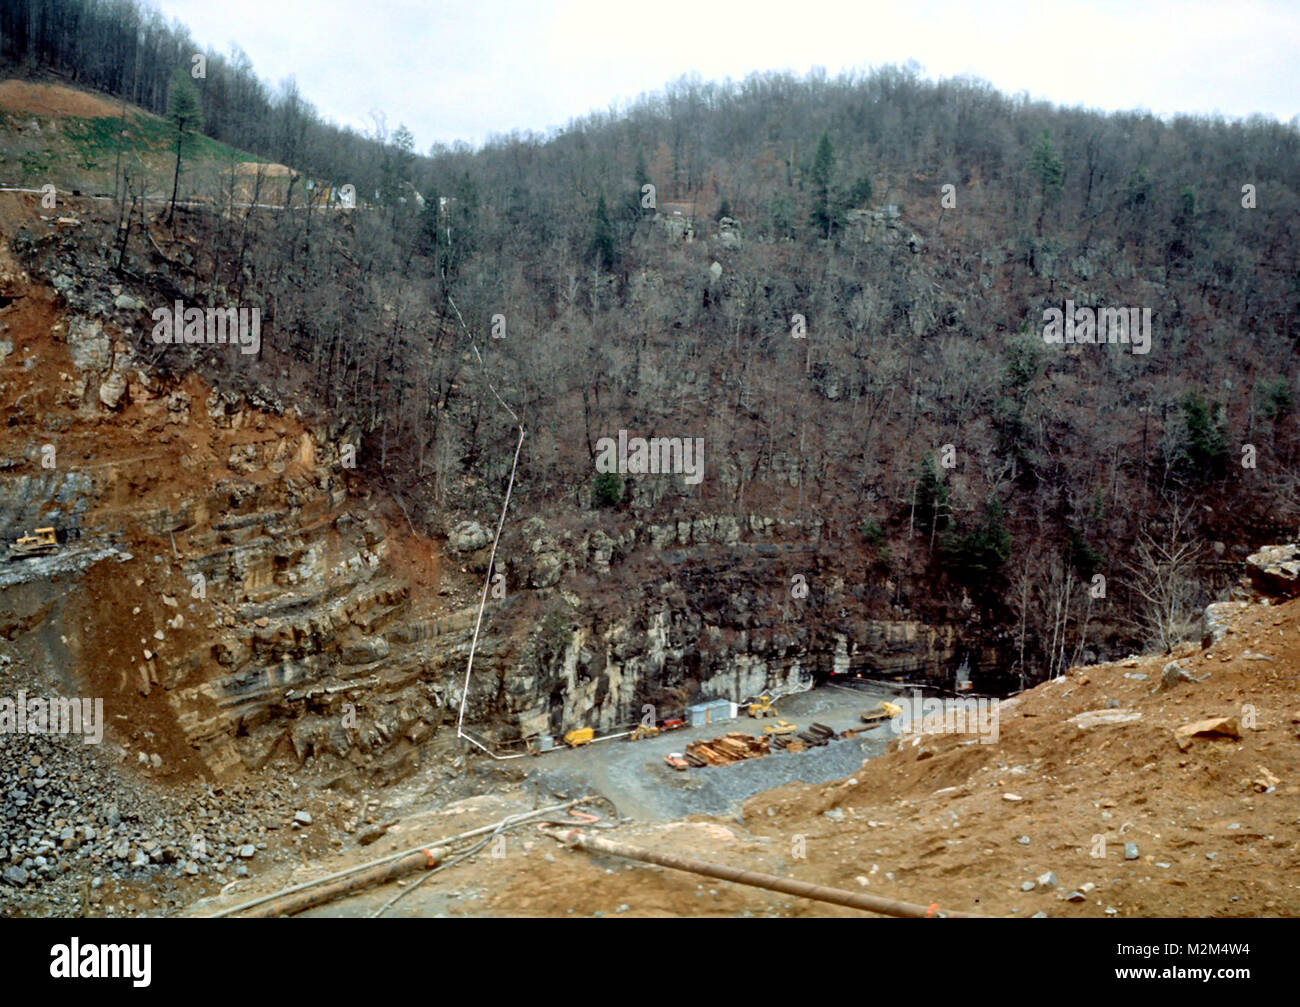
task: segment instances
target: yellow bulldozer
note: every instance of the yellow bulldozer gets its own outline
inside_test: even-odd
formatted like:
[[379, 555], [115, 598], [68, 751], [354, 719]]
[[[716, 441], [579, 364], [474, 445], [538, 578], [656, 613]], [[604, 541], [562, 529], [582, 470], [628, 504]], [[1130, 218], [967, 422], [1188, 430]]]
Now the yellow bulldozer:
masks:
[[58, 546], [55, 528], [50, 527], [36, 529], [33, 535], [23, 535], [9, 546], [11, 555], [19, 557], [51, 553], [57, 550]]
[[777, 716], [777, 712], [772, 703], [772, 699], [769, 695], [764, 694], [755, 702], [748, 705], [747, 711], [749, 716], [753, 718], [760, 718]]
[[860, 715], [860, 719], [871, 728], [901, 715], [902, 709], [900, 705], [883, 700], [878, 703], [877, 707]]
[[637, 726], [628, 736], [628, 740], [632, 742], [638, 741], [647, 738], [657, 737], [660, 732], [659, 728], [656, 726], [642, 724]]

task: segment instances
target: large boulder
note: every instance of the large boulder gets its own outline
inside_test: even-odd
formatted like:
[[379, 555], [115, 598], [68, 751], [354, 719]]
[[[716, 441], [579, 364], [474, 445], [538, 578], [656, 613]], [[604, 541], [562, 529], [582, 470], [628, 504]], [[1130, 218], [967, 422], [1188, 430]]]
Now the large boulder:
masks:
[[366, 664], [386, 658], [390, 652], [390, 646], [383, 636], [365, 637], [342, 647], [341, 662], [348, 665]]
[[448, 537], [448, 547], [455, 552], [471, 552], [485, 547], [489, 541], [488, 533], [475, 521], [463, 521], [454, 527]]
[[127, 377], [119, 370], [112, 370], [99, 387], [99, 400], [108, 408], [115, 409], [120, 405], [121, 401], [127, 390], [128, 384]]
[[549, 552], [540, 554], [536, 559], [529, 579], [531, 586], [538, 588], [550, 587], [558, 582], [563, 571], [563, 560], [557, 553]]
[[1249, 606], [1241, 600], [1210, 603], [1205, 609], [1203, 615], [1203, 646], [1208, 647], [1218, 643], [1225, 637], [1234, 617]]
[[1247, 569], [1253, 585], [1262, 593], [1277, 597], [1290, 598], [1300, 596], [1300, 545], [1291, 543], [1266, 547], [1247, 557]]
[[183, 390], [177, 390], [169, 395], [167, 399], [167, 409], [166, 424], [188, 425], [190, 417], [190, 396]]
[[104, 330], [102, 322], [74, 315], [69, 321], [66, 340], [74, 366], [80, 371], [101, 372], [109, 368], [112, 358], [112, 349], [110, 337]]

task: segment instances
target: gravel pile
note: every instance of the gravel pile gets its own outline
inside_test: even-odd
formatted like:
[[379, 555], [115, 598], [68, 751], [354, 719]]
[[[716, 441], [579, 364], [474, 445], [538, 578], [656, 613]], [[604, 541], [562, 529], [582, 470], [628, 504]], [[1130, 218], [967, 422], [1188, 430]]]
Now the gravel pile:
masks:
[[76, 915], [106, 911], [102, 891], [106, 882], [125, 882], [168, 890], [167, 880], [207, 878], [221, 883], [249, 874], [248, 863], [268, 849], [266, 831], [293, 827], [283, 797], [263, 787], [255, 794], [196, 785], [173, 797], [150, 792], [152, 788], [123, 779], [121, 771], [110, 773], [104, 759], [116, 746], [86, 746], [76, 739], [38, 735], [4, 735], [0, 747], [0, 777], [7, 781], [0, 802], [0, 915], [41, 914]]

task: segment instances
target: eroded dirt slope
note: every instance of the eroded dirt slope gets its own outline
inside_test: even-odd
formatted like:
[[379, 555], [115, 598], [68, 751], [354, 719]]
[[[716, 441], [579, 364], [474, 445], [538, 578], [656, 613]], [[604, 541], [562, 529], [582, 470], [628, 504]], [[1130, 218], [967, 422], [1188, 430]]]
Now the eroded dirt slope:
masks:
[[[4, 245], [17, 227], [60, 228], [31, 195], [0, 195], [0, 529], [7, 542], [44, 524], [56, 527], [61, 544], [53, 555], [0, 561], [0, 695], [98, 697], [103, 703], [103, 744], [56, 736], [2, 737], [0, 765], [6, 784], [0, 813], [0, 914], [153, 912], [290, 856], [342, 842], [359, 806], [347, 792], [411, 775], [428, 762], [427, 786], [456, 773], [448, 757], [424, 758], [445, 718], [445, 695], [426, 659], [439, 634], [409, 629], [455, 622], [461, 587], [443, 584], [437, 547], [408, 528], [338, 457], [342, 432], [308, 424], [296, 408], [214, 387], [196, 375], [164, 382], [132, 350], [125, 334], [140, 306], [97, 271], [77, 277], [80, 299], [75, 307], [46, 278], [27, 275]], [[288, 828], [299, 809], [315, 815], [314, 828]]]

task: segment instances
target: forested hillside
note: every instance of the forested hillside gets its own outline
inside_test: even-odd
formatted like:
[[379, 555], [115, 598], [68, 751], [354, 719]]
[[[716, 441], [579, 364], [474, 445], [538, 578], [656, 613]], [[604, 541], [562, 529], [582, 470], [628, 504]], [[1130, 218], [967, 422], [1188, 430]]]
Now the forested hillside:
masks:
[[[821, 522], [818, 558], [775, 573], [762, 588], [777, 597], [801, 568], [812, 590], [804, 616], [819, 654], [841, 619], [911, 615], [958, 628], [992, 687], [1044, 677], [1079, 659], [1178, 639], [1228, 579], [1221, 570], [1248, 548], [1293, 532], [1297, 523], [1296, 345], [1300, 304], [1300, 133], [1294, 124], [1104, 114], [1004, 96], [977, 80], [928, 81], [910, 66], [841, 77], [765, 74], [725, 85], [683, 78], [619, 113], [596, 114], [549, 135], [501, 136], [479, 149], [417, 151], [405, 128], [364, 136], [323, 121], [292, 86], [271, 91], [242, 56], [208, 53], [199, 91], [203, 134], [336, 185], [354, 184], [365, 205], [350, 215], [297, 210], [244, 217], [178, 209], [169, 245], [85, 241], [79, 253], [100, 256], [140, 290], [206, 304], [256, 304], [265, 314], [260, 358], [156, 355], [160, 365], [244, 383], [360, 433], [359, 466], [388, 485], [418, 530], [445, 533], [464, 516], [495, 524], [518, 433], [488, 384], [518, 413], [526, 431], [504, 548], [527, 549], [518, 521], [539, 513], [561, 529], [608, 529], [721, 514]], [[1, 55], [10, 74], [53, 75], [167, 115], [169, 80], [199, 52], [183, 31], [122, 1], [5, 4]], [[705, 477], [698, 486], [650, 475], [599, 479], [595, 443], [624, 429], [640, 435], [705, 439]], [[1127, 345], [1053, 345], [1043, 338], [1045, 310], [1079, 307], [1150, 309], [1150, 352]], [[619, 587], [641, 597], [645, 578]]]

